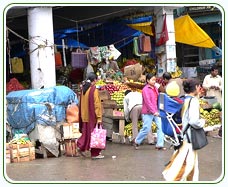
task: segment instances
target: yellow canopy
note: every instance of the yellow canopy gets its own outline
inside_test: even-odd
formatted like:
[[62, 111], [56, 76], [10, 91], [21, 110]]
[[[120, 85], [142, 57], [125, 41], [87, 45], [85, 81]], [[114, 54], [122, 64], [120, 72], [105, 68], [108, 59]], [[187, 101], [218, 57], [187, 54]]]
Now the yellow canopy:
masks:
[[186, 16], [182, 16], [174, 20], [175, 34], [175, 38], [176, 42], [187, 44], [194, 46], [208, 48], [212, 48], [216, 46], [215, 44], [205, 31], [200, 28], [191, 18], [189, 15], [184, 15]]
[[144, 23], [129, 24], [127, 25], [130, 27], [137, 30], [141, 31], [146, 34], [153, 36], [154, 34], [152, 30], [152, 25], [151, 27], [152, 22], [142, 22]]

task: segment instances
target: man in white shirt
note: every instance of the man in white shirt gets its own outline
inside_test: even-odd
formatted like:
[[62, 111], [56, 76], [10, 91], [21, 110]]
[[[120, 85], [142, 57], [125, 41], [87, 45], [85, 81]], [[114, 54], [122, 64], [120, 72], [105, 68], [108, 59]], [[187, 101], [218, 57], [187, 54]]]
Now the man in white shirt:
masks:
[[[134, 142], [133, 140], [135, 139], [138, 133], [138, 120], [141, 119], [142, 101], [142, 94], [139, 92], [133, 92], [130, 90], [126, 90], [125, 92], [125, 96], [123, 101], [124, 105], [124, 112], [125, 120], [128, 122], [132, 121], [132, 142]], [[148, 144], [152, 145], [156, 145], [155, 144], [153, 136], [152, 131], [148, 134], [147, 138], [148, 140]]]
[[206, 96], [215, 96], [215, 97], [220, 104], [222, 104], [222, 78], [219, 74], [218, 76], [219, 71], [217, 66], [213, 66], [211, 69], [211, 73], [210, 74], [205, 76], [203, 83], [203, 87], [207, 90], [206, 92]]

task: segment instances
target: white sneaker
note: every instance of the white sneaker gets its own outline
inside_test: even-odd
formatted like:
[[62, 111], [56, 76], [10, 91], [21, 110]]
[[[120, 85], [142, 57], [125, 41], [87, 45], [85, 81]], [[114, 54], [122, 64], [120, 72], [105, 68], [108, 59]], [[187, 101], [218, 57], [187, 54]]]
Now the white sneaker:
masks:
[[102, 154], [99, 155], [91, 158], [94, 159], [103, 159], [104, 157], [104, 155], [100, 155]]

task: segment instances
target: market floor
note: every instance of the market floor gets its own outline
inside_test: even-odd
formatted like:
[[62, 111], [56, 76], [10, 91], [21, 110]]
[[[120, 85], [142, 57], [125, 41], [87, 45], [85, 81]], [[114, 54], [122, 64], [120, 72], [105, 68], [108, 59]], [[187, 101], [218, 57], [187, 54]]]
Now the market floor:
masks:
[[[149, 145], [145, 144], [141, 146], [139, 150], [135, 150], [133, 146], [126, 144], [120, 144], [109, 142], [108, 141], [106, 150], [102, 152], [105, 156], [105, 159], [95, 160], [91, 160], [90, 158], [74, 157], [67, 157], [63, 155], [57, 158], [37, 159], [29, 162], [13, 163], [6, 164], [4, 177], [5, 177], [6, 182], [17, 183], [31, 182], [44, 183], [82, 183], [91, 182], [100, 183], [104, 182], [111, 183], [154, 183], [164, 181], [161, 173], [172, 154], [174, 150], [168, 149], [165, 151], [156, 151], [154, 145]], [[209, 145], [199, 151], [199, 159], [200, 181], [207, 181], [213, 183], [220, 181], [224, 175], [223, 166], [224, 166], [223, 139], [208, 137]], [[112, 156], [116, 156], [116, 158], [112, 158]]]

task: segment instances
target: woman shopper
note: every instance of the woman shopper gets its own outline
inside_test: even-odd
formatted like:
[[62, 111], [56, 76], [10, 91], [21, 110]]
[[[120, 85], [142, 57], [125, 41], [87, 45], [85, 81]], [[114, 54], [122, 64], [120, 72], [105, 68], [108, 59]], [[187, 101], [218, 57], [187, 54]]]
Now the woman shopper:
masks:
[[143, 126], [137, 136], [134, 143], [135, 149], [139, 149], [139, 146], [151, 130], [151, 125], [153, 121], [154, 121], [157, 127], [157, 138], [156, 149], [159, 150], [167, 150], [164, 146], [164, 135], [162, 131], [161, 118], [159, 117], [158, 104], [158, 96], [159, 94], [158, 89], [155, 85], [156, 81], [156, 76], [150, 73], [146, 75], [146, 81], [147, 83], [144, 87], [142, 91], [143, 102], [142, 105], [142, 114]]
[[97, 90], [95, 85], [97, 78], [96, 74], [91, 72], [88, 76], [86, 81], [82, 84], [82, 88], [80, 100], [79, 113], [79, 129], [82, 134], [80, 138], [79, 138], [77, 142], [78, 152], [83, 156], [85, 156], [84, 152], [86, 151], [90, 151], [91, 153], [91, 158], [94, 159], [101, 159], [105, 157], [101, 154], [101, 149], [90, 148], [90, 145], [91, 133], [95, 127], [97, 123], [101, 126], [102, 118], [102, 108], [101, 101], [100, 99], [98, 90]]
[[[200, 113], [199, 111], [200, 107], [198, 97], [201, 87], [199, 81], [195, 79], [191, 79], [183, 81], [183, 87], [186, 94], [184, 103], [182, 111], [182, 129], [183, 133], [186, 129], [186, 133], [184, 135], [184, 139], [183, 144], [180, 149], [174, 151], [170, 161], [162, 173], [166, 181], [198, 181], [199, 177], [198, 158], [197, 151], [192, 149], [191, 139], [190, 128], [187, 128], [189, 124], [195, 128], [202, 128], [205, 124], [205, 120], [200, 118]], [[188, 141], [187, 134], [189, 138], [190, 141]]]

